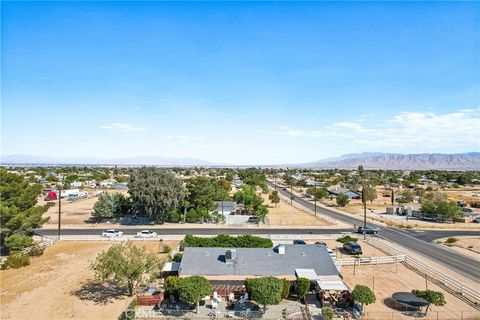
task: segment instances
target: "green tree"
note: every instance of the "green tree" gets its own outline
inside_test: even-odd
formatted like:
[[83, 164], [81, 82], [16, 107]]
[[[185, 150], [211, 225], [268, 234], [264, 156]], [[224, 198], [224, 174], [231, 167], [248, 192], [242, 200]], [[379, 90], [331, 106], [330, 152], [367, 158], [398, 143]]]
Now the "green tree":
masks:
[[262, 278], [246, 279], [245, 284], [248, 292], [250, 293], [251, 299], [262, 305], [265, 311], [267, 306], [268, 305], [275, 305], [279, 304], [282, 300], [284, 285], [283, 280], [273, 277], [260, 277]]
[[237, 191], [234, 196], [234, 200], [238, 203], [243, 203], [248, 212], [255, 212], [262, 203], [263, 201], [262, 197], [256, 194], [255, 189], [255, 188], [248, 185], [243, 185], [241, 190]]
[[163, 222], [169, 220], [170, 216], [182, 203], [184, 196], [184, 190], [182, 182], [176, 177], [172, 171], [150, 167], [143, 167], [143, 168], [132, 170], [130, 177], [129, 188], [128, 192], [132, 200], [138, 207], [142, 208], [149, 218], [155, 221]]
[[196, 304], [197, 308], [198, 313], [198, 303], [202, 298], [211, 294], [212, 292], [212, 287], [210, 283], [206, 278], [199, 276], [190, 276], [192, 277], [183, 278], [180, 283], [178, 287], [179, 295], [180, 299], [187, 302]]
[[269, 200], [274, 204], [275, 208], [280, 201], [280, 197], [278, 193], [278, 191], [274, 190], [276, 191], [272, 191], [271, 195], [270, 193]]
[[179, 296], [179, 287], [181, 280], [178, 276], [168, 276], [164, 281], [164, 288], [167, 295], [174, 295], [178, 300]]
[[412, 293], [416, 296], [425, 299], [428, 303], [428, 305], [425, 311], [425, 314], [427, 314], [429, 309], [432, 304], [436, 306], [444, 306], [446, 303], [444, 296], [445, 295], [441, 292], [434, 291], [430, 290], [412, 290]]
[[349, 202], [350, 201], [348, 196], [345, 194], [338, 194], [336, 197], [336, 201], [338, 206], [345, 207]]
[[37, 206], [37, 198], [41, 193], [42, 185], [34, 184], [30, 185], [27, 180], [23, 176], [8, 172], [0, 168], [0, 224], [1, 228], [0, 237], [1, 247], [7, 250], [18, 250], [24, 248], [33, 244], [32, 235], [33, 237], [33, 229], [41, 227], [49, 219], [41, 217], [47, 210], [49, 206]]
[[317, 189], [313, 192], [313, 197], [314, 195], [315, 199], [320, 200], [324, 198], [327, 198], [329, 194], [327, 190], [323, 188], [315, 188]]
[[297, 277], [296, 286], [297, 296], [299, 299], [303, 299], [305, 295], [308, 291], [310, 288], [310, 280], [306, 278], [300, 277], [298, 279]]
[[217, 187], [216, 182], [209, 178], [204, 176], [200, 176], [188, 180], [186, 187], [188, 196], [188, 200], [193, 208], [205, 208], [209, 211], [214, 210], [216, 206], [214, 200], [215, 202], [217, 196], [218, 190], [223, 189]]
[[445, 200], [441, 200], [435, 199], [430, 201], [423, 201], [421, 208], [421, 212], [427, 215], [431, 215], [440, 217], [441, 221], [444, 221], [448, 219], [452, 219], [463, 216], [463, 214], [456, 202]]
[[353, 290], [352, 293], [352, 298], [356, 301], [362, 304], [362, 311], [363, 309], [363, 304], [367, 305], [375, 302], [376, 298], [374, 293], [369, 287], [362, 285], [356, 285]]
[[362, 177], [363, 177], [364, 173], [364, 169], [363, 165], [359, 165], [357, 169], [358, 173], [359, 176]]
[[377, 194], [375, 188], [372, 187], [367, 185], [364, 185], [362, 189], [362, 203], [364, 203], [364, 204], [368, 201], [372, 202], [371, 203], [377, 198]]
[[258, 222], [262, 221], [263, 223], [264, 221], [264, 220], [269, 211], [267, 206], [262, 204], [263, 205], [259, 205], [255, 213], [256, 217], [258, 218]]
[[120, 193], [115, 193], [111, 194], [109, 193], [105, 193], [94, 203], [93, 209], [92, 216], [102, 220], [107, 219], [111, 219], [116, 218], [120, 216], [125, 213], [128, 202], [124, 195]]
[[129, 241], [126, 244], [118, 244], [114, 245], [107, 250], [99, 254], [96, 259], [91, 265], [91, 268], [95, 273], [96, 278], [102, 281], [113, 279], [118, 284], [127, 287], [129, 295], [133, 295], [134, 289], [142, 279], [143, 275], [152, 271], [160, 264], [154, 255], [148, 253], [144, 247], [138, 247]]

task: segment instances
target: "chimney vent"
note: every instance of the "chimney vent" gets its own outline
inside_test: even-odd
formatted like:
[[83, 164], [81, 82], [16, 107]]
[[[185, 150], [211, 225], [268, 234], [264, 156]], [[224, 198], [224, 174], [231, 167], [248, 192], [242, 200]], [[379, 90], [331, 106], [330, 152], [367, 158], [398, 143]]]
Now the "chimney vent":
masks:
[[225, 252], [225, 261], [228, 263], [232, 263], [236, 261], [237, 257], [236, 250], [234, 249], [227, 249]]

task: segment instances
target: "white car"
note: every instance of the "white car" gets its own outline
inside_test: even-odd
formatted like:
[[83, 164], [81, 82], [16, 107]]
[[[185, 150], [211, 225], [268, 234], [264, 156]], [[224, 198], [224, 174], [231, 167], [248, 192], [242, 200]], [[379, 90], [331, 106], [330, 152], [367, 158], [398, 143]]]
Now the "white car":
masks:
[[137, 232], [136, 237], [139, 238], [153, 238], [158, 236], [157, 233], [149, 230], [143, 230], [139, 232]]
[[123, 232], [118, 230], [113, 229], [109, 229], [102, 232], [102, 237], [121, 237], [123, 236]]

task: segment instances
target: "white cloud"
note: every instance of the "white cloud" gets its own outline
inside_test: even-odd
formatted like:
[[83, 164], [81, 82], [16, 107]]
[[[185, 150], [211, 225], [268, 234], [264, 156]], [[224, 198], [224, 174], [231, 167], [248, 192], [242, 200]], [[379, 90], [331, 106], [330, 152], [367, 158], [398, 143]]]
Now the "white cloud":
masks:
[[142, 131], [146, 130], [144, 128], [136, 127], [130, 124], [120, 123], [113, 123], [109, 124], [103, 125], [99, 128], [110, 130], [117, 131], [125, 133], [130, 132], [135, 132]]
[[282, 135], [294, 137], [327, 137], [345, 139], [349, 139], [356, 143], [373, 150], [395, 149], [407, 151], [411, 149], [429, 149], [433, 151], [437, 149], [451, 149], [480, 150], [480, 109], [462, 109], [458, 111], [444, 114], [439, 114], [431, 112], [402, 112], [382, 122], [374, 122], [374, 119], [369, 119], [368, 124], [348, 121], [337, 122], [320, 130], [308, 131], [283, 127], [275, 131], [263, 131], [263, 133]]
[[299, 130], [293, 129], [283, 126], [278, 130], [263, 130], [259, 132], [261, 133], [275, 135], [279, 135], [295, 137], [311, 137], [315, 138], [326, 137], [348, 137], [340, 132], [336, 132], [331, 130]]
[[184, 135], [168, 135], [164, 137], [168, 139], [183, 140], [187, 140], [202, 141], [204, 140], [203, 137], [192, 136]]

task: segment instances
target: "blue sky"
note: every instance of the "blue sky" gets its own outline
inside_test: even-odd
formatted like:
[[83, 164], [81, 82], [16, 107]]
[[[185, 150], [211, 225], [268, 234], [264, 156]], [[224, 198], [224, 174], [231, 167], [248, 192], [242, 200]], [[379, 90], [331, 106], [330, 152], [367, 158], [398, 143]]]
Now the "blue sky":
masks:
[[154, 155], [170, 157], [195, 157], [211, 161], [235, 164], [263, 164], [305, 162], [352, 152], [373, 151], [412, 153], [480, 151], [480, 27], [480, 4], [473, 2], [278, 2], [7, 2], [1, 3], [2, 154], [27, 154], [64, 157], [88, 156], [105, 158]]

